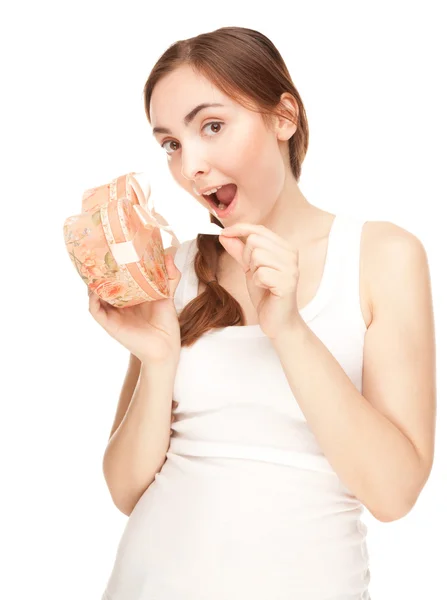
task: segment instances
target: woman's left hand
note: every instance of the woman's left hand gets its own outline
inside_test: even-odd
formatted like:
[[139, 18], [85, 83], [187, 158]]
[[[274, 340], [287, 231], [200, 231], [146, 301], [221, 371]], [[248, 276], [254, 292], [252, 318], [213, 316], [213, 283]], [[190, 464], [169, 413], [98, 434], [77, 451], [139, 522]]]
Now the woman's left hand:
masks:
[[[272, 340], [295, 325], [303, 323], [298, 308], [297, 289], [299, 278], [299, 253], [285, 240], [264, 226], [244, 223], [237, 223], [222, 230], [219, 240], [224, 248], [240, 265], [246, 276], [246, 283], [250, 298], [257, 311], [259, 323], [263, 332]], [[246, 238], [245, 243], [239, 237]]]

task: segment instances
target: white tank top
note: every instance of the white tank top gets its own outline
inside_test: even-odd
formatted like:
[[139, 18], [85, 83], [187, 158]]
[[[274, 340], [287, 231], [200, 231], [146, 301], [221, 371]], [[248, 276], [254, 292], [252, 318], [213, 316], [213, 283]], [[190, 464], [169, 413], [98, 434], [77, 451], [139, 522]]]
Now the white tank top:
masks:
[[[365, 507], [340, 481], [319, 446], [291, 390], [274, 347], [258, 325], [221, 327], [204, 333], [191, 347], [182, 346], [172, 396], [178, 403], [167, 460], [132, 512], [122, 539], [104, 600], [224, 600], [271, 599], [292, 600], [370, 600], [368, 586], [370, 579], [368, 550], [366, 542], [367, 526], [360, 520]], [[361, 313], [359, 283], [360, 245], [363, 222], [337, 214], [331, 229], [323, 275], [317, 294], [301, 312], [302, 317], [331, 352], [360, 392], [362, 388], [363, 341], [366, 327]], [[181, 243], [174, 261], [183, 274], [173, 299], [178, 313], [199, 292], [193, 262], [197, 247], [195, 238]]]

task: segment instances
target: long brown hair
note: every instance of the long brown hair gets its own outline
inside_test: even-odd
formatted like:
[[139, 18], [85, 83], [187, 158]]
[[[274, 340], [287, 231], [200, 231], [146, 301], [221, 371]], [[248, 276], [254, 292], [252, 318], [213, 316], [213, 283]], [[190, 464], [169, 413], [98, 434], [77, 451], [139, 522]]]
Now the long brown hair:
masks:
[[[298, 129], [288, 141], [290, 165], [293, 176], [298, 182], [301, 174], [301, 166], [307, 152], [309, 135], [306, 113], [300, 96], [292, 81], [287, 68], [279, 52], [270, 40], [258, 31], [240, 27], [225, 27], [214, 31], [176, 42], [167, 49], [154, 66], [144, 87], [144, 99], [146, 116], [150, 124], [150, 100], [155, 85], [164, 76], [185, 65], [190, 67], [197, 73], [205, 77], [221, 91], [241, 105], [262, 115], [264, 123], [268, 125], [273, 115], [284, 116], [284, 110], [277, 111], [283, 92], [289, 92], [296, 100], [299, 108], [298, 117], [290, 111], [285, 110]], [[182, 346], [191, 346], [202, 334], [211, 329], [246, 324], [241, 305], [215, 280], [220, 255], [225, 251], [217, 236], [197, 234], [197, 252], [194, 259], [194, 269], [199, 281], [207, 283], [205, 291], [189, 302], [179, 315]], [[222, 226], [221, 222], [210, 212], [210, 221]]]

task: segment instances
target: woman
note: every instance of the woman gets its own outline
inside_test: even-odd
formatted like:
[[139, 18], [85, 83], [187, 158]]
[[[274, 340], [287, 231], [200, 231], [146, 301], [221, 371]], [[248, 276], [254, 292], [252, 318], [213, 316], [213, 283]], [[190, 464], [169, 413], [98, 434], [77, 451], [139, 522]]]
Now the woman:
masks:
[[104, 472], [114, 503], [129, 517], [102, 600], [276, 600], [369, 600], [370, 570], [365, 526], [360, 519], [365, 506], [381, 522], [397, 520], [410, 511], [429, 476], [433, 459], [435, 419], [435, 345], [429, 273], [424, 247], [415, 236], [390, 222], [364, 222], [318, 209], [303, 196], [297, 184], [308, 145], [308, 127], [303, 103], [276, 48], [263, 34], [246, 28], [228, 27], [173, 44], [158, 60], [145, 85], [145, 110], [156, 140], [167, 154], [168, 166], [176, 182], [210, 212], [211, 221], [225, 228], [220, 236], [201, 235], [165, 252], [172, 297], [123, 310], [104, 305], [92, 293], [89, 308], [95, 319], [132, 353], [104, 460]]

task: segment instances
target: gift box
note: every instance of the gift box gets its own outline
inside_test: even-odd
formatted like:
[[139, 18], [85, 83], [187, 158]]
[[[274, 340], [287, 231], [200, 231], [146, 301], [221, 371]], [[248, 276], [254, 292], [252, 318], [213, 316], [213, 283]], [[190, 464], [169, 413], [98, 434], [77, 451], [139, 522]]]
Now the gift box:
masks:
[[110, 183], [86, 190], [82, 197], [82, 213], [65, 219], [63, 227], [65, 245], [72, 263], [84, 283], [103, 300], [116, 307], [124, 307], [168, 297], [170, 292], [164, 257], [164, 250], [160, 229], [165, 230], [171, 237], [172, 245], [177, 247], [181, 244], [169, 225], [155, 212], [151, 197], [151, 191], [149, 183], [145, 194], [137, 179], [137, 173], [131, 172], [113, 179]]

